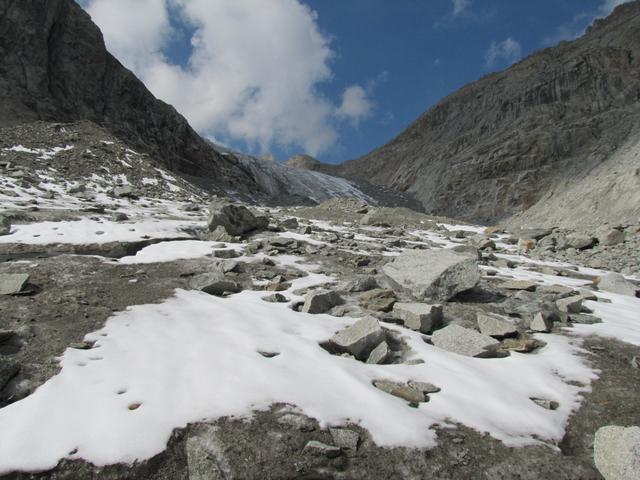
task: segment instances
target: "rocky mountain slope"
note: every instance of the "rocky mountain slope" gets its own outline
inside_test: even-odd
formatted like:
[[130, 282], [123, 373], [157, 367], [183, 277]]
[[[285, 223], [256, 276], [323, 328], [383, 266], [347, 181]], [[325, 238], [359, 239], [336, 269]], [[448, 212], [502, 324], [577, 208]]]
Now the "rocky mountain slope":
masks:
[[640, 1], [619, 6], [607, 19], [597, 21], [582, 38], [533, 54], [505, 71], [489, 75], [453, 93], [428, 111], [391, 142], [361, 158], [336, 167], [303, 161], [302, 166], [351, 178], [359, 178], [415, 194], [428, 212], [487, 222], [498, 222], [518, 214], [517, 223], [558, 226], [564, 223], [587, 227], [605, 222], [632, 223], [640, 216], [640, 160], [637, 143], [640, 138]]
[[[233, 155], [224, 154], [199, 136], [173, 107], [155, 98], [137, 78], [106, 50], [101, 32], [86, 12], [71, 0], [0, 0], [0, 127], [9, 127], [36, 121], [66, 123], [89, 120], [124, 142], [131, 149], [148, 154], [151, 160], [210, 191], [230, 194], [246, 199], [270, 204], [313, 203], [334, 195], [359, 197], [374, 201], [349, 182], [324, 175], [312, 175], [245, 155], [242, 161]], [[26, 145], [31, 138], [11, 139]], [[37, 146], [53, 148], [58, 144]], [[85, 138], [87, 144], [95, 139]]]

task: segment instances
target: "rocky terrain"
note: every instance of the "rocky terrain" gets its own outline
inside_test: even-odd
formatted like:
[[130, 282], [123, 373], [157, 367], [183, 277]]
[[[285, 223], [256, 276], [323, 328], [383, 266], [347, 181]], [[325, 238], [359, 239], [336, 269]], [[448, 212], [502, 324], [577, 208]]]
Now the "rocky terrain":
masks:
[[489, 75], [454, 92], [425, 113], [391, 142], [358, 159], [337, 166], [325, 165], [311, 159], [292, 159], [294, 165], [345, 177], [362, 179], [415, 195], [427, 212], [488, 223], [511, 221], [512, 226], [590, 228], [607, 222], [610, 226], [637, 222], [640, 215], [640, 159], [638, 155], [640, 98], [640, 1], [620, 5], [607, 19], [597, 21], [583, 37], [533, 54], [504, 71]]
[[[534, 55], [505, 72], [491, 75], [445, 99], [391, 144], [356, 162], [330, 168], [307, 156], [296, 156], [284, 165], [217, 146], [200, 138], [173, 108], [157, 100], [105, 50], [99, 30], [72, 0], [0, 0], [0, 297], [0, 477], [10, 479], [401, 479], [636, 480], [640, 471], [640, 219], [638, 215], [637, 70], [639, 2], [623, 6], [579, 40]], [[373, 175], [356, 179], [355, 171], [365, 160]], [[490, 226], [469, 223], [473, 219], [491, 219]], [[418, 211], [413, 192], [430, 214]]]
[[622, 275], [574, 264], [587, 250], [614, 251], [621, 245], [637, 245], [640, 229], [637, 224], [586, 246], [558, 231], [487, 229], [401, 208], [378, 207], [356, 198], [331, 199], [317, 206], [253, 209], [211, 195], [157, 167], [115, 139], [83, 144], [80, 133], [104, 132], [90, 123], [42, 128], [54, 139], [66, 135], [74, 148], [2, 147], [3, 160], [0, 259], [0, 473], [5, 478], [151, 478], [163, 479], [282, 478], [517, 478], [598, 479], [607, 469], [634, 468], [634, 430], [598, 430], [611, 425], [630, 427], [640, 423], [637, 405], [640, 347], [638, 272], [633, 267]]

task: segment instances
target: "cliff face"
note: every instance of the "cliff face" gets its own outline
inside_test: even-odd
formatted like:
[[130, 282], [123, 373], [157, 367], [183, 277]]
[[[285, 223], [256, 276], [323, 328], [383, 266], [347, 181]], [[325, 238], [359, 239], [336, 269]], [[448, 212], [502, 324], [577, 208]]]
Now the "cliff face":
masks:
[[101, 32], [88, 15], [73, 0], [0, 0], [0, 128], [37, 120], [68, 122], [90, 120], [102, 126], [131, 146], [151, 154], [154, 159], [174, 171], [199, 179], [200, 183], [249, 192], [256, 184], [250, 176], [205, 143], [174, 108], [155, 98], [133, 74], [125, 68], [106, 50]]
[[[428, 212], [481, 221], [498, 221], [526, 211], [541, 200], [563, 195], [567, 186], [578, 180], [584, 182], [592, 170], [613, 158], [616, 150], [639, 136], [640, 127], [640, 2], [634, 2], [617, 8], [611, 16], [594, 24], [582, 38], [534, 54], [503, 72], [490, 75], [453, 93], [420, 117], [405, 131], [391, 142], [361, 158], [339, 166], [336, 172], [349, 178], [359, 178], [407, 192], [413, 192]], [[607, 200], [619, 203], [609, 210], [618, 211], [620, 221], [635, 212], [623, 196], [616, 195]], [[625, 183], [623, 190], [640, 189], [637, 175], [635, 181]], [[617, 173], [620, 178], [634, 172], [621, 170]]]

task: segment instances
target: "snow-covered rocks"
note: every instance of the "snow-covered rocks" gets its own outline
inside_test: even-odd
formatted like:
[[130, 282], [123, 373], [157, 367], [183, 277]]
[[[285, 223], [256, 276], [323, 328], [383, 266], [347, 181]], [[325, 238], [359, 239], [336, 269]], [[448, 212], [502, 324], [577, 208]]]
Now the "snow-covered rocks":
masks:
[[233, 236], [245, 234], [252, 231], [266, 229], [268, 225], [268, 218], [254, 215], [247, 207], [234, 203], [227, 199], [221, 198], [216, 198], [210, 203], [209, 208], [208, 227], [210, 232], [214, 232], [219, 227], [223, 227], [228, 234]]
[[600, 472], [606, 480], [638, 480], [640, 473], [640, 427], [605, 426], [598, 429], [595, 435], [594, 444], [594, 463]]
[[431, 340], [434, 346], [458, 354], [471, 357], [485, 358], [494, 356], [500, 345], [498, 341], [489, 336], [480, 333], [474, 330], [462, 327], [458, 325], [450, 325], [442, 329], [438, 330], [432, 335]]
[[476, 260], [467, 255], [447, 250], [408, 250], [403, 252], [391, 262], [384, 266], [383, 271], [392, 283], [400, 289], [406, 291], [418, 299], [429, 299], [435, 301], [447, 301], [459, 293], [475, 287], [480, 279], [480, 272]]
[[442, 305], [438, 304], [433, 305], [421, 303], [396, 303], [393, 308], [393, 314], [403, 321], [405, 327], [424, 333], [430, 333], [434, 330], [439, 327], [442, 321]]
[[385, 334], [378, 321], [372, 317], [366, 317], [357, 321], [353, 324], [335, 334], [329, 342], [336, 350], [350, 354], [360, 360], [366, 360], [370, 353], [384, 340]]

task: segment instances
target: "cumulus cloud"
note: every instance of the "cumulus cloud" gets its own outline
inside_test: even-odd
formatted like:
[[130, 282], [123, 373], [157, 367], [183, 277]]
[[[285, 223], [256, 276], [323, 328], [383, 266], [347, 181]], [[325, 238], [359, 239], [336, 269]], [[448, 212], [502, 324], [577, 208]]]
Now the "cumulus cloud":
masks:
[[361, 120], [370, 116], [373, 109], [373, 105], [364, 88], [358, 85], [348, 87], [343, 93], [341, 105], [339, 107], [336, 111], [337, 117], [347, 119], [357, 126]]
[[[245, 142], [249, 147], [267, 151], [274, 145], [300, 147], [314, 156], [333, 146], [336, 141], [338, 120], [346, 118], [358, 122], [370, 112], [370, 103], [363, 89], [356, 85], [346, 89], [340, 105], [336, 105], [319, 93], [318, 84], [332, 80], [331, 61], [334, 56], [329, 39], [319, 31], [316, 13], [297, 0], [281, 0], [273, 3], [260, 0], [85, 0], [86, 9], [101, 28], [110, 51], [139, 76], [156, 96], [173, 105], [185, 116], [196, 130], [207, 136]], [[171, 64], [164, 53], [174, 38], [186, 33], [190, 39], [190, 56], [187, 63]]]
[[451, 0], [453, 5], [453, 12], [452, 12], [454, 16], [458, 16], [464, 13], [472, 3], [471, 0]]
[[509, 37], [500, 42], [493, 41], [485, 54], [485, 67], [490, 70], [500, 64], [504, 63], [511, 64], [520, 58], [522, 53], [521, 45], [511, 37]]

